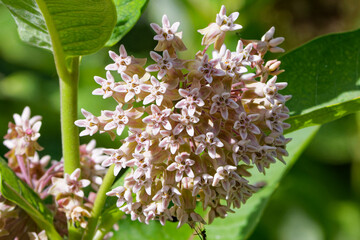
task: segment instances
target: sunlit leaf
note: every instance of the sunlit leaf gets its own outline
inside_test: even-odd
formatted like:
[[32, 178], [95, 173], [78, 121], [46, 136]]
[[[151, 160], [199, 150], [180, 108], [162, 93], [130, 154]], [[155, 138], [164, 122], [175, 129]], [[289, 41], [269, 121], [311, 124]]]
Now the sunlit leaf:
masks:
[[288, 122], [292, 125], [290, 131], [309, 126], [321, 124], [332, 121], [346, 115], [360, 110], [360, 30], [351, 32], [327, 35], [314, 40], [290, 52], [281, 58], [282, 64], [281, 68], [286, 70], [279, 77], [279, 81], [286, 81], [290, 84], [281, 94], [290, 94], [294, 97], [286, 104], [291, 112], [291, 116]]
[[110, 36], [116, 21], [116, 17], [115, 6], [111, 0], [79, 0], [75, 1], [71, 0], [1, 0], [10, 11], [18, 26], [18, 30], [20, 37], [23, 41], [41, 48], [52, 50], [54, 47], [62, 50], [63, 53], [68, 56], [79, 56], [93, 53], [102, 48]]
[[114, 0], [115, 4], [117, 13], [117, 22], [114, 29], [112, 34], [109, 40], [106, 44], [106, 46], [111, 46], [115, 44], [119, 41], [124, 37], [126, 33], [128, 33], [138, 20], [140, 17], [143, 10], [147, 4], [148, 0]]

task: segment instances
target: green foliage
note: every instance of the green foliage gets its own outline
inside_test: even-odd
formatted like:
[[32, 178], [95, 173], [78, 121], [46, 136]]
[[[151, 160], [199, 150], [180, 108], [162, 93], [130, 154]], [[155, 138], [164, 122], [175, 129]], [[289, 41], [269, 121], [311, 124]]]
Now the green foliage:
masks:
[[75, 1], [69, 0], [1, 0], [10, 11], [18, 26], [18, 31], [22, 40], [35, 46], [51, 50], [55, 48], [60, 48], [66, 56], [79, 56], [93, 53], [102, 48], [110, 36], [116, 21], [116, 14], [114, 5], [111, 0], [79, 0]]
[[138, 20], [148, 1], [149, 0], [114, 0], [115, 4], [117, 13], [117, 22], [110, 38], [106, 44], [106, 46], [113, 46], [125, 36], [135, 24]]
[[357, 111], [360, 109], [360, 30], [352, 32], [333, 34], [316, 39], [300, 47], [281, 58], [282, 64], [281, 68], [286, 70], [279, 77], [279, 81], [286, 81], [290, 84], [281, 94], [290, 94], [294, 97], [286, 104], [291, 112], [291, 117], [287, 122], [291, 124], [290, 132], [308, 126], [323, 124]]
[[21, 208], [33, 219], [40, 228], [44, 229], [48, 232], [57, 234], [52, 224], [53, 222], [53, 216], [49, 209], [45, 205], [38, 195], [26, 184], [16, 176], [12, 169], [8, 167], [7, 163], [0, 157], [0, 189], [1, 195]]

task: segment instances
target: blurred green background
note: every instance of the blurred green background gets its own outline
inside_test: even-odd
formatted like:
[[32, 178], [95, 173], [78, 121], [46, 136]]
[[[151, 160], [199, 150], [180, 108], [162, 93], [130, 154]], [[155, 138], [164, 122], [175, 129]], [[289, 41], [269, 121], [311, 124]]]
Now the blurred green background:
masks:
[[[324, 125], [293, 168], [285, 178], [272, 198], [258, 226], [250, 239], [277, 240], [319, 240], [326, 239], [343, 240], [360, 239], [360, 115], [349, 115], [343, 119]], [[124, 44], [129, 54], [139, 57], [147, 57], [156, 44], [152, 39], [153, 32], [148, 23], [155, 22], [160, 24], [162, 15], [166, 12], [171, 22], [181, 21], [180, 29], [183, 33], [183, 39], [189, 50], [180, 55], [184, 58], [192, 58], [200, 48], [201, 36], [195, 30], [203, 28], [213, 21], [222, 4], [226, 5], [228, 13], [239, 10], [240, 16], [237, 22], [244, 26], [238, 33], [230, 33], [226, 43], [229, 49], [235, 49], [238, 38], [258, 39], [272, 26], [276, 27], [276, 36], [284, 36], [286, 40], [282, 47], [289, 51], [317, 36], [332, 32], [340, 32], [360, 28], [360, 1], [356, 0], [230, 0], [223, 1], [211, 0], [150, 0], [144, 14], [136, 25], [120, 43]], [[6, 135], [8, 121], [13, 121], [12, 114], [16, 112], [20, 114], [25, 106], [30, 106], [33, 115], [43, 115], [40, 143], [45, 149], [42, 154], [49, 154], [58, 161], [61, 157], [58, 82], [52, 56], [49, 52], [22, 43], [17, 34], [16, 25], [6, 8], [0, 5], [0, 123], [0, 135]], [[91, 95], [92, 90], [98, 86], [93, 80], [94, 76], [105, 76], [104, 67], [112, 61], [108, 56], [108, 49], [104, 49], [95, 54], [83, 57], [81, 67], [81, 75], [79, 91], [79, 109], [83, 108], [99, 116], [101, 110], [113, 110], [116, 102]], [[119, 143], [110, 141], [109, 136], [97, 135], [98, 147], [118, 147]], [[5, 154], [7, 150], [4, 146], [0, 146], [0, 155]], [[86, 143], [91, 139], [85, 136], [80, 142]], [[269, 55], [268, 58], [277, 58], [281, 55]], [[119, 44], [111, 49], [118, 51]]]

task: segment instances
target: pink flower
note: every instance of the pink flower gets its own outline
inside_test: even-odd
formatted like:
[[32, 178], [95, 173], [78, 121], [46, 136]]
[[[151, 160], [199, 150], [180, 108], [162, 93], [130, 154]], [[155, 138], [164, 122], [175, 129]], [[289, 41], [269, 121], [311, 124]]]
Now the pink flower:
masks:
[[179, 22], [175, 22], [171, 27], [168, 17], [165, 15], [163, 15], [162, 20], [162, 26], [161, 28], [158, 24], [152, 23], [150, 25], [157, 35], [153, 37], [155, 38], [153, 39], [159, 41], [157, 46], [155, 48], [156, 51], [163, 51], [167, 49], [173, 48], [180, 51], [186, 50], [186, 48], [184, 44], [181, 39], [182, 35], [182, 31], [177, 33], [178, 28], [180, 24]]
[[146, 71], [151, 72], [159, 71], [157, 75], [157, 78], [160, 80], [165, 76], [170, 69], [174, 68], [175, 63], [174, 62], [174, 58], [171, 58], [167, 50], [164, 50], [163, 55], [163, 57], [152, 50], [150, 53], [151, 58], [157, 63], [149, 66], [145, 69]]
[[165, 149], [170, 149], [170, 151], [173, 155], [174, 154], [179, 150], [180, 146], [181, 145], [185, 144], [185, 143], [184, 139], [180, 136], [176, 135], [178, 136], [172, 134], [172, 131], [164, 130], [160, 130], [160, 134], [165, 137], [160, 141], [158, 146]]
[[239, 131], [242, 139], [246, 139], [247, 137], [248, 131], [249, 131], [255, 134], [260, 134], [261, 132], [259, 128], [254, 124], [252, 122], [257, 120], [258, 119], [260, 115], [258, 114], [251, 114], [247, 115], [245, 112], [241, 112], [237, 121], [235, 121], [234, 125], [234, 129]]
[[131, 100], [135, 98], [135, 96], [140, 94], [141, 90], [141, 86], [143, 85], [143, 81], [146, 80], [147, 76], [142, 77], [144, 78], [139, 79], [138, 75], [136, 74], [131, 77], [124, 73], [122, 73], [121, 76], [122, 78], [125, 82], [125, 84], [120, 83], [117, 87], [114, 88], [114, 90], [122, 93], [126, 93], [124, 100], [125, 102], [129, 102]]
[[195, 161], [190, 159], [190, 154], [186, 152], [182, 152], [175, 157], [175, 162], [174, 162], [167, 167], [167, 170], [170, 171], [176, 171], [176, 175], [175, 178], [176, 182], [180, 182], [182, 180], [184, 173], [189, 177], [194, 178], [194, 174], [191, 168], [191, 166], [195, 164]]
[[226, 31], [233, 31], [238, 30], [242, 28], [242, 26], [238, 24], [234, 24], [234, 21], [238, 18], [239, 14], [240, 13], [236, 12], [233, 13], [228, 16], [226, 16], [226, 9], [224, 5], [223, 4], [218, 15], [217, 13], [216, 19], [216, 23], [212, 23], [207, 27], [197, 31], [204, 35], [204, 36], [202, 40], [202, 45], [204, 45], [208, 46], [214, 43], [215, 43], [215, 50], [219, 50], [224, 41]]
[[187, 108], [188, 110], [189, 115], [193, 116], [195, 114], [196, 106], [196, 105], [200, 107], [204, 106], [205, 103], [204, 102], [201, 98], [199, 93], [199, 89], [198, 88], [194, 88], [190, 90], [183, 89], [179, 89], [179, 94], [185, 99], [183, 99], [176, 103], [175, 108]]
[[222, 92], [221, 94], [217, 94], [212, 97], [213, 104], [211, 105], [210, 114], [213, 114], [220, 110], [221, 115], [226, 121], [228, 118], [228, 107], [232, 108], [233, 109], [239, 108], [239, 106], [234, 100], [230, 98], [230, 93], [228, 92]]
[[145, 84], [141, 85], [141, 90], [151, 93], [143, 99], [143, 104], [146, 105], [154, 101], [156, 102], [156, 105], [160, 106], [163, 100], [165, 92], [166, 92], [167, 88], [167, 84], [163, 83], [164, 82], [159, 82], [156, 78], [152, 76], [150, 80], [152, 85]]
[[188, 111], [185, 107], [181, 110], [181, 114], [173, 114], [169, 117], [173, 120], [177, 122], [179, 122], [173, 130], [174, 135], [178, 135], [179, 134], [185, 129], [189, 136], [194, 136], [194, 129], [193, 125], [199, 122], [199, 118], [198, 117], [189, 115]]
[[144, 118], [143, 121], [145, 123], [152, 128], [152, 133], [153, 135], [157, 135], [160, 132], [161, 126], [165, 129], [167, 130], [171, 130], [173, 128], [172, 127], [168, 119], [172, 111], [168, 108], [161, 110], [155, 105], [153, 105], [155, 104], [151, 105], [151, 110], [152, 114]]
[[197, 148], [196, 149], [195, 154], [198, 155], [203, 152], [206, 148], [208, 149], [208, 153], [211, 158], [215, 159], [216, 157], [216, 147], [223, 147], [224, 145], [216, 136], [215, 138], [215, 134], [211, 132], [207, 132], [205, 136], [205, 134], [202, 134], [196, 137], [194, 137], [194, 139], [198, 144]]
[[91, 136], [96, 133], [99, 129], [99, 119], [89, 112], [84, 109], [81, 109], [82, 114], [83, 114], [86, 119], [82, 120], [77, 120], [75, 121], [75, 125], [79, 127], [85, 127], [85, 131], [84, 129], [81, 133], [80, 131], [80, 136], [84, 136], [89, 135]]
[[95, 76], [94, 78], [96, 82], [100, 85], [101, 85], [101, 88], [99, 88], [95, 89], [92, 93], [94, 95], [103, 95], [103, 97], [104, 99], [112, 96], [113, 94], [114, 89], [117, 85], [118, 84], [114, 82], [114, 78], [113, 77], [109, 71], [107, 71], [106, 75], [107, 79], [104, 79], [100, 77]]
[[107, 155], [109, 155], [109, 157], [104, 160], [101, 165], [104, 167], [107, 167], [113, 164], [115, 164], [114, 171], [114, 175], [117, 176], [121, 169], [124, 168], [128, 167], [128, 160], [126, 156], [122, 150], [120, 149], [104, 149], [103, 152]]
[[204, 54], [203, 58], [202, 58], [200, 67], [198, 69], [199, 72], [202, 73], [203, 76], [208, 83], [212, 83], [213, 79], [213, 76], [224, 76], [225, 74], [226, 73], [222, 70], [215, 67], [218, 63], [221, 60], [219, 59], [213, 59], [209, 61], [209, 56], [206, 54]]
[[113, 51], [109, 51], [109, 54], [112, 59], [115, 63], [107, 65], [105, 68], [105, 70], [115, 70], [119, 72], [117, 73], [123, 73], [131, 63], [132, 61], [131, 57], [127, 55], [127, 53], [124, 46], [122, 45], [120, 45], [119, 50], [120, 55], [118, 55], [114, 52]]

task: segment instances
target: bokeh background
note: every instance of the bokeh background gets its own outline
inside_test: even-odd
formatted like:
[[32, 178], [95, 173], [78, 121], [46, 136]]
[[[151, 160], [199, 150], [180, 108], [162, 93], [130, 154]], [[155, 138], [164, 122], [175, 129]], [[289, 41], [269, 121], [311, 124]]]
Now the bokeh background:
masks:
[[[324, 239], [343, 240], [360, 240], [360, 115], [354, 114], [323, 126], [301, 157], [284, 179], [272, 198], [258, 226], [250, 239], [275, 240], [320, 240]], [[228, 0], [224, 1], [212, 0], [150, 0], [144, 14], [136, 25], [120, 43], [124, 44], [129, 54], [139, 57], [147, 57], [156, 44], [152, 39], [154, 33], [148, 24], [152, 22], [161, 23], [161, 17], [166, 12], [171, 22], [181, 21], [180, 29], [183, 33], [183, 39], [189, 50], [180, 55], [184, 58], [193, 58], [194, 54], [200, 49], [201, 35], [195, 30], [203, 28], [213, 21], [222, 4], [226, 5], [228, 12], [239, 11], [240, 15], [238, 21], [244, 28], [237, 33], [232, 33], [226, 42], [228, 48], [235, 49], [238, 38], [258, 39], [272, 26], [276, 26], [276, 36], [284, 36], [286, 40], [282, 47], [289, 51], [318, 36], [333, 32], [341, 32], [360, 28], [360, 0]], [[58, 161], [61, 157], [59, 102], [58, 81], [52, 56], [49, 52], [22, 43], [19, 39], [15, 23], [6, 8], [0, 5], [0, 123], [0, 135], [6, 135], [8, 121], [13, 121], [12, 114], [16, 112], [20, 114], [25, 106], [30, 106], [33, 115], [43, 115], [40, 143], [45, 149], [42, 154], [49, 154]], [[108, 49], [104, 49], [95, 54], [83, 57], [81, 67], [81, 75], [79, 91], [79, 106], [97, 115], [104, 109], [112, 110], [115, 106], [115, 102], [91, 95], [92, 90], [98, 86], [93, 80], [94, 76], [105, 76], [104, 67], [112, 61], [108, 56]], [[108, 136], [96, 135], [98, 146], [105, 147], [118, 147], [118, 142], [112, 142]], [[1, 144], [0, 149], [1, 157], [8, 151]], [[91, 139], [84, 137], [81, 142], [86, 143]], [[267, 58], [279, 57], [282, 55], [271, 55]], [[111, 49], [118, 51], [119, 44]]]

